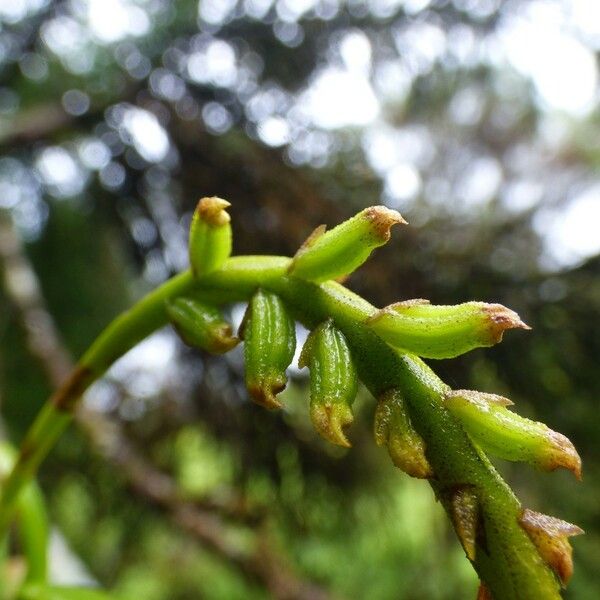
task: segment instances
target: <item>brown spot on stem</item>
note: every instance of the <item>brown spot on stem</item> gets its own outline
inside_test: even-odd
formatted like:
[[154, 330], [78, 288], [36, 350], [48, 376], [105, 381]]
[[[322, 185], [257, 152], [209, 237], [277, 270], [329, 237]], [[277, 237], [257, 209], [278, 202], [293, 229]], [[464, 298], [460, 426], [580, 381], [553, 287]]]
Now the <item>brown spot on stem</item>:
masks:
[[557, 575], [563, 586], [567, 584], [573, 573], [572, 550], [568, 537], [584, 533], [582, 529], [577, 526], [557, 518], [533, 511], [525, 508], [519, 518], [519, 524], [526, 532], [536, 547], [541, 557], [546, 563]]
[[78, 366], [71, 374], [67, 380], [52, 396], [50, 400], [53, 405], [57, 410], [68, 413], [72, 412], [78, 400], [86, 389], [92, 383], [95, 378], [93, 372], [88, 367]]
[[351, 274], [347, 274], [334, 278], [335, 283], [344, 284], [348, 279], [350, 275]]
[[215, 227], [225, 225], [231, 221], [230, 217], [226, 210], [231, 204], [227, 201], [221, 198], [215, 196], [213, 197], [205, 197], [200, 200], [196, 208], [196, 213], [201, 220]]
[[465, 485], [456, 487], [450, 491], [448, 504], [450, 516], [456, 532], [469, 560], [474, 561], [476, 554], [476, 547], [480, 540], [484, 540], [483, 529], [483, 524], [480, 513], [479, 501], [474, 486], [470, 485]]
[[31, 458], [35, 455], [36, 451], [39, 450], [39, 444], [34, 443], [32, 444], [30, 440], [25, 439], [22, 445], [19, 450], [19, 459], [18, 459], [21, 464], [25, 464], [29, 462]]
[[407, 221], [402, 217], [400, 213], [384, 206], [375, 206], [365, 209], [364, 214], [373, 224], [373, 230], [377, 237], [386, 242], [390, 239], [391, 235], [390, 231], [392, 226], [396, 224], [407, 224]]
[[480, 583], [478, 590], [477, 596], [477, 600], [493, 600], [493, 597], [490, 590], [489, 589], [484, 583]]

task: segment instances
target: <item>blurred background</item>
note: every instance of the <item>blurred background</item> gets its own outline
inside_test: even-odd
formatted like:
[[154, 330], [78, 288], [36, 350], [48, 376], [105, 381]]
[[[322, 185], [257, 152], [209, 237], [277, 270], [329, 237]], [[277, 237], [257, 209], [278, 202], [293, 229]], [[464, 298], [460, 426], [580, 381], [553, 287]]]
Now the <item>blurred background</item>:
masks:
[[[520, 414], [540, 420], [571, 438], [584, 460], [584, 482], [577, 484], [569, 473], [540, 474], [523, 465], [497, 464], [526, 506], [579, 524], [588, 534], [574, 540], [576, 573], [564, 598], [594, 600], [600, 595], [598, 404], [600, 389], [600, 119], [599, 100], [600, 4], [595, 0], [178, 0], [0, 0], [0, 396], [3, 434], [16, 443], [53, 387], [109, 320], [143, 294], [187, 266], [187, 228], [198, 197], [216, 194], [232, 202], [235, 253], [292, 253], [318, 223], [334, 224], [368, 205], [382, 203], [401, 211], [409, 222], [347, 284], [377, 305], [420, 296], [440, 305], [473, 299], [503, 303], [519, 312], [534, 331], [508, 333], [502, 345], [431, 365], [452, 386], [500, 393], [513, 399]], [[427, 484], [404, 476], [372, 441], [373, 402], [364, 391], [358, 398], [350, 452], [335, 448], [318, 439], [308, 421], [306, 374], [293, 369], [282, 412], [270, 413], [250, 403], [242, 385], [241, 351], [217, 359], [187, 349], [169, 329], [158, 332], [129, 354], [86, 394], [84, 407], [39, 474], [54, 525], [52, 560], [56, 582], [97, 582], [121, 597], [151, 600], [284, 598], [451, 599], [475, 597], [476, 578]], [[232, 306], [229, 315], [238, 324], [244, 307]]]

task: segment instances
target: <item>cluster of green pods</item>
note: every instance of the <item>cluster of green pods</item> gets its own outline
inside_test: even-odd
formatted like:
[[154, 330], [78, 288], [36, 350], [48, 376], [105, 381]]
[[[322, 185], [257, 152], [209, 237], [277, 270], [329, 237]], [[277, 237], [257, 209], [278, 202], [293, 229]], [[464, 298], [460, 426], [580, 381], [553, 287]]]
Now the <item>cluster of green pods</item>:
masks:
[[[269, 409], [281, 408], [282, 404], [278, 396], [287, 384], [286, 372], [293, 359], [296, 343], [295, 323], [282, 299], [271, 291], [256, 288], [250, 300], [237, 338], [217, 309], [191, 296], [176, 298], [167, 305], [167, 314], [185, 342], [213, 353], [227, 352], [240, 341], [244, 342], [245, 380], [249, 395], [255, 402]], [[435, 306], [425, 300], [417, 299], [397, 303], [373, 312], [360, 324], [392, 347], [404, 353], [431, 359], [451, 358], [474, 349], [498, 344], [506, 330], [516, 328], [529, 329], [516, 313], [499, 304], [469, 302], [453, 306]], [[475, 446], [483, 452], [506, 460], [527, 462], [543, 470], [566, 468], [581, 478], [581, 462], [576, 450], [567, 438], [540, 423], [522, 417], [509, 410], [510, 401], [497, 395], [460, 390], [446, 392], [442, 405], [460, 424]], [[310, 417], [317, 432], [328, 441], [343, 447], [351, 446], [345, 431], [353, 421], [352, 405], [357, 393], [359, 381], [354, 357], [345, 336], [331, 318], [313, 327], [300, 354], [299, 367], [308, 367], [310, 374]], [[389, 239], [391, 226], [406, 222], [397, 212], [375, 205], [329, 231], [322, 225], [313, 232], [290, 261], [285, 277], [320, 284], [326, 281], [343, 279], [363, 263], [371, 252]], [[435, 480], [436, 474], [431, 465], [426, 444], [411, 420], [409, 408], [399, 389], [392, 388], [380, 393], [374, 419], [374, 434], [377, 445], [386, 447], [394, 464], [410, 476]], [[226, 201], [216, 198], [206, 198], [200, 201], [192, 222], [189, 247], [193, 275], [199, 278], [220, 268], [231, 253], [231, 230]], [[538, 549], [540, 554], [565, 584], [573, 568], [567, 537], [582, 532], [577, 527], [556, 519], [524, 510], [520, 523]], [[466, 554], [472, 560], [475, 552], [479, 507], [477, 495], [470, 486], [450, 489], [449, 512]], [[490, 598], [488, 591], [482, 586], [479, 598]]]
[[[7, 528], [16, 511], [20, 511], [20, 542], [29, 567], [20, 597], [29, 600], [106, 597], [101, 593], [48, 586], [45, 552], [47, 527], [35, 488], [25, 489], [40, 461], [64, 429], [83, 390], [117, 358], [168, 320], [187, 344], [215, 354], [227, 353], [243, 340], [246, 388], [253, 401], [272, 410], [283, 406], [279, 394], [287, 386], [287, 372], [296, 351], [296, 316], [311, 330], [300, 354], [299, 365], [310, 371], [310, 402], [308, 413], [317, 432], [330, 443], [349, 448], [348, 429], [354, 419], [352, 408], [361, 379], [377, 399], [374, 422], [375, 443], [386, 448], [395, 466], [410, 476], [428, 480], [451, 520], [465, 552], [482, 579], [478, 600], [557, 600], [573, 569], [568, 537], [582, 532], [579, 528], [561, 520], [524, 509], [494, 469], [486, 455], [529, 463], [542, 470], [567, 469], [580, 479], [582, 462], [569, 439], [541, 424], [509, 411], [510, 401], [497, 395], [448, 388], [421, 360], [452, 358], [476, 348], [497, 344], [507, 329], [528, 328], [516, 313], [500, 305], [472, 301], [454, 306], [435, 306], [424, 300], [407, 300], [378, 310], [339, 283], [389, 239], [392, 225], [406, 223], [397, 212], [381, 206], [369, 207], [328, 232], [323, 225], [312, 233], [294, 257], [232, 257], [232, 233], [227, 201], [213, 197], [200, 200], [192, 219], [189, 244], [190, 271], [174, 277], [115, 320], [90, 347], [67, 382], [53, 395], [30, 430], [16, 462], [0, 448], [0, 531]], [[241, 299], [249, 303], [237, 336], [217, 306]], [[4, 480], [2, 474], [8, 463], [9, 472]], [[0, 597], [4, 582], [0, 574]]]
[[[240, 341], [244, 341], [245, 379], [250, 398], [270, 410], [282, 407], [278, 395], [287, 385], [286, 371], [293, 359], [296, 343], [295, 324], [281, 298], [270, 291], [257, 289], [250, 300], [237, 338], [218, 310], [191, 295], [174, 299], [167, 305], [167, 314], [185, 342], [213, 353], [227, 352]], [[528, 328], [516, 313], [499, 304], [469, 302], [453, 306], [435, 306], [422, 298], [396, 303], [374, 312], [363, 323], [394, 348], [425, 358], [440, 359], [454, 357], [474, 349], [498, 343], [507, 329]], [[540, 423], [526, 419], [508, 410], [509, 400], [490, 394], [460, 390], [446, 393], [445, 407], [458, 419], [473, 441], [487, 453], [511, 461], [524, 461], [544, 470], [567, 468], [580, 478], [581, 468], [579, 456], [568, 439]], [[299, 366], [310, 370], [310, 416], [316, 430], [328, 441], [344, 447], [350, 446], [345, 430], [353, 421], [352, 405], [358, 389], [358, 377], [351, 351], [342, 332], [329, 319], [315, 327], [309, 335], [300, 355]], [[328, 231], [321, 225], [308, 238], [290, 262], [287, 276], [316, 283], [345, 277], [366, 261], [372, 251], [389, 240], [391, 227], [405, 222], [398, 212], [374, 205]], [[394, 464], [412, 476], [426, 479], [434, 476], [423, 440], [412, 424], [407, 408], [399, 390], [390, 388], [380, 396], [375, 414], [374, 432], [377, 444], [387, 448]], [[214, 197], [201, 199], [193, 216], [189, 244], [191, 269], [197, 278], [219, 269], [231, 254], [231, 227], [227, 201]]]

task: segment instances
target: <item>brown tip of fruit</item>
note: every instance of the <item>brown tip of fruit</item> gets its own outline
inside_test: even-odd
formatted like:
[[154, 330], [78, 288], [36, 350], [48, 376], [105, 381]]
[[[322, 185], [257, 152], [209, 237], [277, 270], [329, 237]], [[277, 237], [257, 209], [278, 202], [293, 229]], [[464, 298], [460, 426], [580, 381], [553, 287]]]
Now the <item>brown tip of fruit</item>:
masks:
[[390, 238], [391, 232], [390, 234], [391, 227], [397, 224], [407, 224], [407, 221], [403, 218], [399, 212], [388, 208], [384, 206], [373, 206], [365, 209], [364, 214], [372, 223], [375, 234], [383, 241], [388, 241]]
[[519, 523], [529, 536], [536, 547], [541, 557], [556, 574], [564, 587], [573, 574], [572, 551], [568, 537], [584, 533], [582, 529], [575, 525], [554, 517], [542, 514], [525, 508], [519, 518]]
[[581, 459], [577, 451], [571, 441], [564, 435], [549, 429], [548, 436], [554, 451], [549, 455], [543, 466], [548, 470], [552, 471], [558, 468], [564, 468], [570, 470], [578, 480], [582, 480], [582, 470]]
[[230, 222], [230, 216], [225, 210], [232, 205], [227, 201], [214, 195], [213, 197], [205, 197], [200, 200], [196, 208], [196, 213], [200, 219], [213, 226], [219, 226], [224, 225]]
[[489, 330], [491, 342], [495, 344], [501, 341], [505, 331], [511, 329], [518, 329], [531, 330], [530, 326], [523, 322], [517, 313], [500, 304], [483, 304], [483, 309], [489, 320], [490, 328]]
[[210, 349], [211, 352], [217, 354], [223, 354], [228, 352], [240, 343], [240, 338], [232, 334], [232, 329], [230, 325], [226, 324], [218, 328], [213, 332], [212, 341]]
[[350, 407], [345, 404], [337, 403], [311, 403], [310, 414], [313, 425], [319, 434], [327, 440], [336, 445], [347, 448], [352, 447], [343, 430], [353, 422], [353, 416]]
[[285, 384], [273, 383], [263, 381], [247, 385], [248, 392], [253, 401], [259, 405], [270, 410], [280, 409], [282, 405], [281, 401], [275, 396], [285, 389]]

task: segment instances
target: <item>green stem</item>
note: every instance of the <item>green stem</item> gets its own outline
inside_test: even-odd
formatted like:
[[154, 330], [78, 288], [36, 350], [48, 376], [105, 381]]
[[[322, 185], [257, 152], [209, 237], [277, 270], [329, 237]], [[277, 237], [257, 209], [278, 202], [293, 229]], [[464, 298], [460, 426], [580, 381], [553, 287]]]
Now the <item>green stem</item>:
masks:
[[47, 579], [48, 563], [47, 559], [49, 534], [48, 520], [43, 496], [38, 486], [31, 482], [20, 495], [18, 504], [19, 522], [19, 538], [27, 563], [27, 570], [26, 581], [45, 583]]
[[23, 440], [17, 461], [6, 479], [2, 482], [0, 500], [0, 539], [3, 539], [14, 514], [18, 497], [24, 487], [35, 475], [37, 469], [71, 421], [74, 409], [79, 399], [88, 387], [104, 373], [114, 362], [151, 333], [166, 324], [165, 304], [168, 300], [185, 292], [195, 283], [188, 271], [171, 279], [141, 300], [130, 309], [119, 316], [103, 331], [83, 356], [67, 381], [51, 397], [37, 416]]
[[474, 551], [469, 553], [469, 560], [497, 600], [551, 600], [560, 598], [558, 583], [518, 521], [522, 509], [518, 500], [487, 459], [472, 443], [458, 422], [445, 408], [442, 395], [450, 389], [418, 358], [393, 349], [362, 323], [377, 310], [362, 298], [334, 282], [316, 284], [285, 276], [291, 259], [280, 257], [244, 257], [229, 258], [220, 270], [194, 281], [188, 272], [173, 278], [114, 321], [84, 355], [74, 376], [52, 399], [36, 420], [25, 440], [18, 461], [4, 486], [0, 504], [0, 532], [11, 521], [15, 499], [69, 421], [74, 404], [83, 391], [115, 361], [138, 342], [166, 322], [164, 307], [165, 301], [193, 288], [207, 301], [219, 303], [247, 300], [258, 287], [277, 293], [299, 321], [311, 328], [330, 317], [348, 340], [361, 379], [375, 397], [391, 388], [399, 388], [406, 399], [411, 420], [426, 444], [427, 456], [435, 475], [429, 482], [460, 532], [456, 520], [456, 499], [464, 489], [472, 491], [477, 499], [476, 519], [472, 522]]

